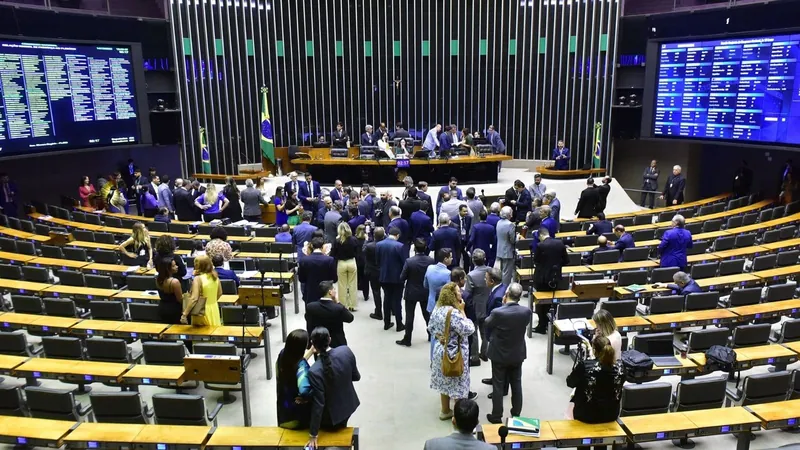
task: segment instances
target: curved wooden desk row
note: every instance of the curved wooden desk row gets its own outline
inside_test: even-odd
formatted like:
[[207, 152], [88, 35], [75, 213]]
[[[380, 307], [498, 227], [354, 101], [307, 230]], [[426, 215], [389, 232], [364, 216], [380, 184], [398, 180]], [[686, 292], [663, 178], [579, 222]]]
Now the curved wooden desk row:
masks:
[[[277, 427], [197, 426], [153, 425], [77, 422], [6, 416], [0, 422], [0, 443], [34, 446], [59, 447], [65, 445], [71, 449], [113, 449], [172, 450], [195, 449], [222, 450], [269, 449], [273, 448], [304, 447], [308, 440], [308, 430], [287, 430]], [[350, 427], [333, 432], [320, 431], [318, 442], [321, 447], [359, 448], [359, 428]]]
[[[690, 437], [697, 438], [715, 435], [736, 434], [738, 439], [737, 449], [744, 450], [749, 448], [750, 439], [749, 432], [762, 430], [771, 430], [796, 426], [800, 417], [800, 400], [789, 400], [745, 407], [732, 407], [693, 411], [621, 417], [615, 422], [600, 424], [587, 424], [574, 420], [544, 421], [540, 423], [541, 432], [538, 438], [528, 437], [509, 433], [505, 443], [516, 449], [537, 449], [545, 447], [567, 447], [650, 442]], [[498, 445], [501, 441], [498, 431], [501, 425], [482, 425], [478, 436], [489, 444]]]
[[[645, 209], [627, 213], [607, 214], [606, 218], [610, 220], [614, 219], [647, 215], [655, 215], [666, 212], [677, 211], [683, 209], [709, 205], [728, 199], [732, 195], [729, 193], [725, 193], [716, 196], [685, 203], [680, 205], [660, 207], [661, 208]], [[575, 221], [587, 221], [592, 219], [575, 219]]]

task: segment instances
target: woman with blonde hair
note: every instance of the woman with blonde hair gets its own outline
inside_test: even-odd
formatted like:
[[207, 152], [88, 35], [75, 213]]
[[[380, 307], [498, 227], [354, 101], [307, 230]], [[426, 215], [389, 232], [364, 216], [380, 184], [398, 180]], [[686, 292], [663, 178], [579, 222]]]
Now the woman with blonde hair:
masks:
[[358, 290], [356, 257], [358, 253], [359, 241], [352, 234], [350, 227], [346, 222], [340, 222], [337, 228], [337, 236], [333, 244], [330, 255], [337, 261], [338, 291], [340, 302], [351, 311], [356, 311], [357, 296]]
[[[131, 236], [119, 245], [117, 249], [126, 256], [136, 261], [135, 263], [142, 267], [152, 267], [153, 262], [152, 253], [152, 248], [149, 235], [144, 225], [140, 222], [136, 222], [132, 227], [132, 232]], [[132, 246], [132, 251], [127, 250], [129, 246]]]
[[622, 348], [622, 338], [617, 328], [615, 320], [612, 314], [606, 310], [600, 308], [594, 315], [592, 319], [595, 324], [595, 336], [603, 336], [608, 339], [614, 351], [614, 361], [620, 360]]
[[228, 206], [230, 202], [223, 194], [218, 192], [216, 187], [212, 182], [206, 185], [206, 191], [195, 199], [195, 206], [203, 211], [203, 221], [208, 222], [222, 218], [222, 213]]
[[[181, 318], [181, 323], [188, 324], [188, 317], [191, 316], [191, 324], [195, 326], [218, 326], [222, 325], [218, 303], [218, 301], [222, 294], [222, 289], [220, 280], [210, 257], [205, 255], [195, 258], [194, 265], [194, 277], [191, 288], [190, 299], [187, 306], [183, 311]], [[205, 299], [205, 309], [203, 315], [192, 315], [191, 314], [192, 310], [201, 297]]]
[[[460, 289], [455, 283], [449, 282], [442, 287], [435, 308], [431, 314], [428, 329], [430, 334], [434, 339], [432, 345], [431, 370], [431, 378], [430, 387], [439, 392], [441, 404], [440, 420], [449, 420], [453, 415], [453, 411], [450, 406], [450, 398], [456, 399], [469, 398], [470, 394], [469, 351], [468, 337], [475, 332], [475, 327], [471, 320], [466, 317]], [[442, 362], [446, 351], [449, 359], [455, 358], [460, 351], [463, 366], [460, 376], [446, 376], [442, 369]], [[445, 335], [447, 327], [449, 332]]]

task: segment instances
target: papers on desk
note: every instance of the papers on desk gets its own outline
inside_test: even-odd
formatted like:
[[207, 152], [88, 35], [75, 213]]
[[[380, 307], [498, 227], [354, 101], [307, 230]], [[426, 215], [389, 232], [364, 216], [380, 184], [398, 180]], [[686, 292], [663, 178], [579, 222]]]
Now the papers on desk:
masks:
[[592, 329], [594, 328], [587, 319], [560, 319], [554, 321], [554, 325], [558, 327], [558, 328], [562, 333], [567, 332], [576, 332], [577, 330], [588, 329]]
[[127, 268], [125, 272], [127, 273], [130, 273], [138, 271], [140, 268], [140, 266], [138, 265], [134, 265], [127, 267]]
[[511, 417], [507, 419], [507, 427], [510, 434], [522, 435], [525, 436], [538, 438], [540, 435], [540, 419], [521, 417]]
[[629, 292], [633, 293], [640, 292], [646, 290], [646, 287], [641, 285], [636, 284], [632, 284], [625, 287]]
[[250, 270], [252, 271], [245, 271], [241, 273], [240, 278], [253, 278], [259, 276], [259, 272], [254, 270]]
[[204, 224], [206, 222], [200, 221], [196, 221], [191, 223], [191, 226], [196, 227]]
[[230, 224], [230, 225], [235, 226], [244, 226], [249, 225], [249, 223], [248, 221], [243, 219], [243, 220], [238, 221]]

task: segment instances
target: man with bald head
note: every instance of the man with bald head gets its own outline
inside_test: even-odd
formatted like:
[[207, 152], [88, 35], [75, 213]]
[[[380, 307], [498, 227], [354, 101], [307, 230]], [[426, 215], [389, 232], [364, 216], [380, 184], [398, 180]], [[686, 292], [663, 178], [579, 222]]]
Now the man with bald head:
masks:
[[343, 184], [341, 180], [335, 180], [334, 188], [330, 191], [329, 195], [332, 201], [340, 201], [344, 204], [345, 195], [343, 187]]

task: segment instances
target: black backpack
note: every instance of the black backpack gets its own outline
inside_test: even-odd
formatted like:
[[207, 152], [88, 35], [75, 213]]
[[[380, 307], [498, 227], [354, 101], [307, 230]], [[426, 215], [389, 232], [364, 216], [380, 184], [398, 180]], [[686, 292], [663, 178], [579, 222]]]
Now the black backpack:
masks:
[[706, 364], [709, 366], [718, 367], [719, 369], [730, 373], [734, 371], [737, 360], [737, 356], [735, 351], [729, 347], [717, 345], [713, 345], [705, 352], [706, 360]]
[[628, 350], [622, 352], [621, 359], [623, 365], [626, 373], [632, 376], [652, 369], [653, 365], [654, 365], [652, 359], [647, 355], [636, 350]]

